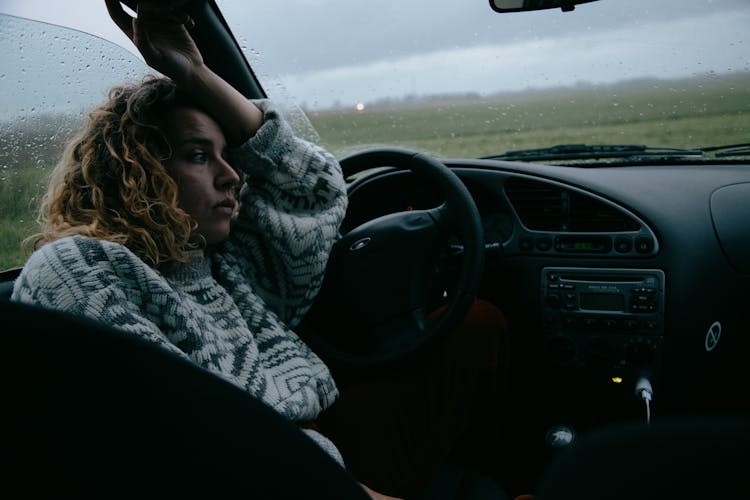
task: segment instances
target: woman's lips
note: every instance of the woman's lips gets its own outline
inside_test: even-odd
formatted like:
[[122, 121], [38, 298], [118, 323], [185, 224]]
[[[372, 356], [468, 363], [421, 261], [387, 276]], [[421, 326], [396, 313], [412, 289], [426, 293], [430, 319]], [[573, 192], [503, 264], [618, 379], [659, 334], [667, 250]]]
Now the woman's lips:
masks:
[[214, 208], [219, 211], [224, 213], [231, 214], [234, 212], [236, 204], [235, 200], [231, 199], [226, 199], [216, 204]]

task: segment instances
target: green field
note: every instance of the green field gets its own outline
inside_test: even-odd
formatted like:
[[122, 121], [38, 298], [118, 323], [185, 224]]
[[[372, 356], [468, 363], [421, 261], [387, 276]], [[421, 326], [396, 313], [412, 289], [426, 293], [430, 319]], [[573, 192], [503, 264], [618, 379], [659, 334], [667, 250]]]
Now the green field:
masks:
[[516, 149], [535, 148], [567, 143], [607, 144], [628, 143], [667, 147], [689, 147], [750, 142], [750, 74], [742, 74], [731, 80], [695, 79], [671, 81], [642, 81], [602, 87], [587, 86], [553, 91], [533, 91], [493, 96], [481, 99], [437, 98], [425, 102], [370, 106], [362, 112], [340, 110], [308, 113], [325, 147], [341, 156], [362, 145], [398, 145], [420, 149], [444, 157], [480, 157]]
[[[739, 74], [730, 79], [709, 77], [670, 81], [642, 81], [609, 86], [582, 86], [551, 91], [536, 90], [478, 98], [474, 96], [457, 96], [368, 105], [363, 111], [347, 110], [307, 111], [309, 118], [319, 134], [321, 144], [339, 157], [367, 146], [395, 145], [419, 149], [441, 157], [479, 157], [517, 149], [544, 147], [566, 143], [609, 144], [642, 144], [665, 147], [696, 147], [750, 142], [750, 74]], [[20, 241], [35, 230], [35, 211], [51, 167], [59, 156], [64, 139], [72, 133], [71, 117], [49, 117], [45, 120], [14, 126], [0, 123], [0, 269], [21, 265], [26, 258], [20, 251]]]

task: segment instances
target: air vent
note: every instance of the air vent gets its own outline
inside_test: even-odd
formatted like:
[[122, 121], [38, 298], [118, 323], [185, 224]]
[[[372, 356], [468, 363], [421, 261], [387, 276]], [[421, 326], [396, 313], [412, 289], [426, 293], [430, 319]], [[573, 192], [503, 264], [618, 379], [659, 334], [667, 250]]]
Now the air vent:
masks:
[[513, 178], [506, 181], [505, 191], [522, 222], [528, 229], [552, 231], [559, 230], [565, 223], [564, 215], [567, 210], [562, 195], [561, 191], [558, 187], [537, 182]]
[[525, 227], [531, 230], [574, 232], [609, 232], [636, 231], [640, 229], [640, 224], [629, 216], [616, 208], [598, 199], [581, 193], [542, 182], [519, 178], [513, 178], [506, 181], [505, 192]]

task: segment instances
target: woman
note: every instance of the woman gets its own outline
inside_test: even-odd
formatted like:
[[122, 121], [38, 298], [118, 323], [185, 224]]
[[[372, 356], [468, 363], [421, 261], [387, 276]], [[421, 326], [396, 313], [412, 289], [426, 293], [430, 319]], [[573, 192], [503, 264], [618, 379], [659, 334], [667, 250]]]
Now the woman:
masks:
[[[97, 319], [148, 339], [217, 373], [256, 396], [293, 421], [311, 421], [335, 400], [338, 390], [325, 364], [290, 330], [306, 312], [320, 286], [327, 258], [347, 206], [345, 187], [337, 161], [322, 149], [296, 138], [269, 101], [250, 102], [207, 67], [188, 32], [189, 17], [148, 3], [139, 4], [137, 20], [130, 17], [116, 0], [106, 0], [112, 18], [132, 40], [150, 66], [169, 78], [151, 77], [140, 83], [113, 88], [106, 103], [91, 112], [86, 128], [68, 147], [53, 174], [42, 208], [43, 228], [33, 241], [35, 250], [15, 283], [12, 299]], [[315, 430], [304, 430], [341, 463], [336, 447]]]
[[[69, 146], [53, 174], [42, 208], [42, 232], [30, 240], [34, 250], [14, 286], [12, 300], [30, 303], [100, 320], [152, 341], [226, 378], [294, 422], [343, 466], [340, 450], [312, 423], [337, 400], [338, 390], [326, 365], [292, 332], [311, 304], [320, 287], [326, 263], [347, 206], [345, 185], [337, 160], [317, 146], [295, 137], [274, 106], [266, 100], [249, 101], [206, 66], [190, 35], [191, 19], [186, 14], [147, 3], [139, 3], [137, 19], [125, 13], [118, 0], [105, 0], [112, 19], [133, 42], [148, 64], [166, 77], [150, 77], [137, 84], [119, 86], [110, 91], [109, 100], [90, 113], [86, 128]], [[357, 409], [349, 411], [344, 410], [326, 418], [328, 422], [343, 420], [342, 428]], [[373, 498], [387, 498], [363, 485]]]

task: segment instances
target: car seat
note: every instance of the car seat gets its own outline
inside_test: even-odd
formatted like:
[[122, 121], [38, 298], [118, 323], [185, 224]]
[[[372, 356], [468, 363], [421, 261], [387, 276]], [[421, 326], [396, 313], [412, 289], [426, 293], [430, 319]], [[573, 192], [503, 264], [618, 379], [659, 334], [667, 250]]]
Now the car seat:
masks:
[[0, 301], [9, 300], [12, 293], [14, 281], [18, 276], [23, 268], [21, 267], [15, 267], [0, 271]]
[[144, 496], [204, 496], [208, 498], [302, 498], [314, 491], [326, 492], [330, 498], [369, 498], [352, 477], [293, 424], [230, 383], [188, 361], [137, 339], [96, 323], [13, 302], [1, 302], [2, 316], [16, 325], [4, 328], [2, 376], [3, 481], [6, 499], [14, 492], [26, 498], [136, 498]]
[[[4, 359], [0, 376], [3, 399], [2, 424], [2, 495], [8, 498], [18, 493], [25, 498], [137, 498], [142, 496], [287, 499], [307, 498], [314, 492], [329, 498], [369, 499], [353, 477], [292, 423], [230, 383], [187, 360], [130, 335], [89, 320], [6, 300], [0, 302], [0, 311], [6, 322], [2, 335]], [[482, 478], [453, 470], [438, 481], [430, 498], [499, 498], [496, 488], [487, 489]]]

